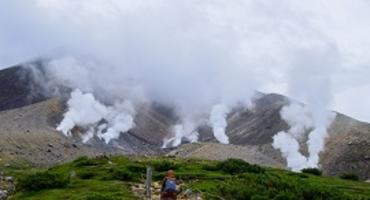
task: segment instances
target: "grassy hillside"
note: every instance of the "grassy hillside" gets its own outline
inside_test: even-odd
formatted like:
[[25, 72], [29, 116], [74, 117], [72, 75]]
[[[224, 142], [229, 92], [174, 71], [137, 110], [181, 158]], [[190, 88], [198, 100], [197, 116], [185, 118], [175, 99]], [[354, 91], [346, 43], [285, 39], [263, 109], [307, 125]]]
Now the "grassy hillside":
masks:
[[170, 158], [129, 158], [120, 156], [112, 157], [102, 157], [94, 158], [83, 157], [70, 163], [47, 169], [40, 169], [23, 167], [3, 169], [6, 174], [14, 176], [17, 181], [17, 193], [10, 200], [55, 200], [59, 199], [96, 200], [106, 200], [137, 199], [131, 190], [132, 185], [144, 182], [146, 166], [152, 166], [154, 170], [153, 175], [154, 182], [162, 179], [169, 168], [174, 169], [178, 179], [182, 181], [182, 191], [188, 190], [201, 193], [205, 199], [226, 199], [230, 200], [267, 199], [370, 199], [370, 184], [364, 182], [344, 180], [332, 177], [324, 177], [301, 173], [295, 173], [276, 169], [264, 168], [246, 163], [240, 160], [230, 160], [221, 162], [200, 160], [190, 160]]

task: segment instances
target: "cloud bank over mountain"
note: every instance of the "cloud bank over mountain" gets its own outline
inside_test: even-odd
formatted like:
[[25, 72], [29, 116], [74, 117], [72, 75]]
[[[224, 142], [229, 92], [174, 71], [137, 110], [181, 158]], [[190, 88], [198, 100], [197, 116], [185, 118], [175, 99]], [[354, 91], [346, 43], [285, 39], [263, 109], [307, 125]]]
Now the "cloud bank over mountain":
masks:
[[[313, 109], [326, 107], [336, 108], [362, 120], [370, 121], [370, 104], [358, 98], [369, 91], [369, 82], [367, 78], [370, 74], [370, 41], [368, 37], [370, 30], [367, 25], [369, 2], [362, 0], [349, 1], [339, 0], [300, 2], [285, 0], [272, 2], [251, 0], [247, 1], [167, 1], [163, 0], [143, 1], [130, 1], [68, 0], [64, 1], [46, 0], [6, 0], [0, 2], [0, 65], [5, 66], [40, 57], [51, 58], [52, 69], [59, 79], [85, 92], [95, 92], [99, 100], [128, 98], [134, 101], [148, 99], [174, 105], [183, 119], [208, 119], [213, 106], [218, 105], [230, 105], [250, 99], [255, 89], [263, 91], [284, 93], [311, 105]], [[306, 77], [306, 74], [320, 75], [318, 79]]]

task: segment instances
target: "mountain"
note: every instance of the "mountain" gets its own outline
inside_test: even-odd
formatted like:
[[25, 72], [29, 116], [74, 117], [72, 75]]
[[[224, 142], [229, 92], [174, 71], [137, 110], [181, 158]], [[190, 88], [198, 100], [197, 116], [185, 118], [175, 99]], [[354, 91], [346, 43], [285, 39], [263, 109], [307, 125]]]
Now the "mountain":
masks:
[[[52, 97], [43, 93], [43, 86], [35, 78], [35, 72], [29, 67], [15, 66], [0, 71], [0, 163], [21, 162], [28, 162], [34, 165], [53, 165], [57, 163], [68, 161], [83, 155], [116, 154], [131, 154], [150, 155], [167, 154], [188, 157], [193, 157], [217, 159], [224, 159], [232, 157], [237, 157], [253, 163], [271, 166], [284, 167], [286, 164], [279, 151], [274, 149], [271, 145], [273, 136], [280, 131], [289, 129], [289, 125], [280, 117], [280, 109], [289, 103], [289, 98], [276, 94], [259, 94], [253, 102], [253, 110], [241, 107], [234, 109], [227, 117], [228, 126], [226, 132], [229, 137], [231, 145], [219, 145], [213, 136], [211, 128], [206, 126], [199, 127], [201, 143], [183, 145], [169, 153], [170, 149], [160, 149], [163, 138], [169, 135], [172, 127], [176, 122], [177, 118], [173, 109], [166, 106], [155, 103], [137, 108], [137, 114], [135, 118], [136, 127], [126, 133], [122, 133], [119, 139], [115, 140], [108, 145], [96, 138], [86, 144], [82, 143], [78, 135], [85, 131], [77, 127], [73, 130], [73, 137], [67, 137], [54, 129], [60, 121], [65, 110], [65, 99], [57, 96]], [[354, 172], [364, 179], [370, 178], [370, 124], [358, 121], [339, 113], [329, 129], [329, 136], [326, 140], [325, 150], [320, 154], [320, 164], [324, 173], [330, 175], [337, 175], [347, 172]], [[38, 66], [42, 70], [42, 62]]]

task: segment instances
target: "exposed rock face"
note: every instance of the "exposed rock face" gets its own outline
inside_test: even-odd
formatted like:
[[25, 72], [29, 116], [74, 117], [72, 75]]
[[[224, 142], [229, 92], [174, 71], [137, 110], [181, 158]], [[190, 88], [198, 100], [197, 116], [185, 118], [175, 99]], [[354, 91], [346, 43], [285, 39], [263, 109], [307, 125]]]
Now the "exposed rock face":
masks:
[[18, 66], [7, 68], [0, 71], [0, 111], [5, 110], [17, 108], [28, 105], [45, 100], [47, 98], [40, 89], [40, 87], [37, 83], [33, 81], [33, 73], [31, 69], [26, 67]]
[[321, 165], [325, 174], [332, 175], [339, 175], [345, 172], [348, 172], [356, 174], [363, 179], [367, 179], [370, 178], [370, 128], [369, 124], [357, 121], [343, 115], [339, 114], [329, 130], [330, 136], [326, 141], [325, 151], [320, 156]]

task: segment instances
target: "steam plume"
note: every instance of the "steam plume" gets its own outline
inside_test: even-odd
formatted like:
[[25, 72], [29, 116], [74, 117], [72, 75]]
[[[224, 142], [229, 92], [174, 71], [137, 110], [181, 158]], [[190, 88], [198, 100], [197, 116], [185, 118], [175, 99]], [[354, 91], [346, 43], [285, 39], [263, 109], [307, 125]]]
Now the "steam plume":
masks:
[[[291, 95], [298, 97], [302, 101], [307, 103], [306, 108], [295, 104], [284, 107], [281, 111], [281, 116], [290, 126], [289, 132], [281, 132], [274, 136], [273, 146], [281, 151], [283, 156], [287, 158], [288, 166], [296, 171], [306, 167], [318, 167], [319, 161], [319, 153], [324, 150], [325, 139], [328, 135], [327, 130], [335, 117], [335, 114], [331, 113], [327, 109], [332, 99], [331, 92], [331, 81], [328, 77], [335, 71], [337, 65], [339, 65], [338, 59], [339, 57], [336, 47], [329, 44], [322, 46], [318, 46], [316, 52], [309, 50], [301, 50], [301, 54], [306, 56], [297, 56], [292, 65], [300, 66], [299, 72], [297, 67], [291, 71], [290, 88]], [[309, 157], [305, 158], [299, 151], [299, 146], [296, 140], [309, 131], [307, 144]], [[325, 66], [325, 68], [320, 68], [320, 66]], [[291, 145], [291, 149], [286, 147]]]
[[212, 109], [209, 120], [213, 130], [213, 133], [215, 137], [220, 143], [227, 144], [229, 143], [229, 139], [225, 132], [227, 124], [226, 118], [228, 113], [229, 113], [229, 109], [226, 105], [220, 104], [213, 106]]
[[81, 127], [87, 129], [87, 131], [82, 137], [82, 141], [85, 142], [89, 141], [94, 135], [108, 143], [113, 139], [117, 139], [121, 133], [127, 132], [129, 130], [134, 127], [133, 115], [135, 115], [135, 111], [132, 105], [129, 101], [118, 102], [112, 106], [106, 106], [97, 100], [95, 98], [91, 93], [82, 93], [79, 89], [75, 89], [71, 94], [71, 96], [67, 103], [68, 109], [64, 116], [64, 118], [56, 129], [62, 132], [67, 136], [71, 136], [71, 130], [76, 127]]
[[[50, 1], [46, 0], [1, 0], [0, 5], [0, 60], [2, 67], [39, 57], [48, 57], [51, 61], [47, 63], [49, 77], [46, 81], [48, 89], [53, 88], [54, 81], [69, 88], [78, 88], [90, 94], [100, 102], [91, 112], [99, 117], [93, 118], [88, 116], [88, 122], [73, 116], [78, 114], [66, 114], [67, 118], [58, 129], [69, 135], [71, 126], [78, 124], [89, 127], [86, 140], [93, 136], [102, 137], [102, 133], [106, 131], [112, 135], [118, 135], [108, 128], [127, 130], [130, 126], [113, 126], [115, 120], [130, 123], [130, 117], [124, 116], [107, 117], [108, 108], [123, 100], [129, 100], [134, 107], [143, 102], [152, 101], [174, 106], [179, 117], [178, 127], [173, 130], [173, 136], [177, 135], [175, 144], [183, 137], [195, 138], [195, 131], [201, 114], [201, 121], [212, 121], [209, 116], [212, 106], [222, 102], [226, 98], [235, 102], [247, 99], [239, 94], [247, 94], [255, 90], [282, 93], [305, 103], [309, 108], [313, 131], [309, 138], [310, 153], [315, 156], [321, 150], [326, 133], [325, 129], [330, 121], [325, 110], [330, 106], [332, 98], [332, 77], [337, 78], [335, 90], [345, 90], [340, 77], [356, 71], [368, 86], [369, 31], [366, 20], [358, 20], [369, 18], [369, 5], [366, 1], [356, 0], [349, 2], [344, 0], [310, 1], [303, 3], [292, 0], [268, 2], [256, 0], [214, 1], [164, 1], [160, 0], [146, 1], [109, 0], [105, 1], [93, 0], [87, 1], [79, 0]], [[215, 131], [221, 136], [226, 126], [222, 117], [217, 117]], [[109, 118], [112, 123], [99, 124], [99, 119]], [[310, 159], [316, 164], [317, 155]], [[103, 114], [99, 108], [105, 106]], [[338, 12], [332, 12], [334, 6]], [[342, 72], [338, 79], [338, 70]], [[78, 112], [80, 108], [72, 106]], [[296, 128], [303, 127], [292, 124]]]
[[183, 139], [184, 139], [192, 143], [197, 142], [198, 140], [199, 134], [196, 129], [197, 129], [197, 124], [195, 123], [191, 120], [185, 120], [184, 123], [173, 126], [173, 136], [169, 138], [164, 138], [162, 148], [173, 147], [179, 146], [181, 143]]

